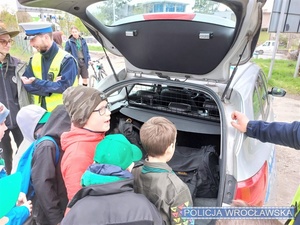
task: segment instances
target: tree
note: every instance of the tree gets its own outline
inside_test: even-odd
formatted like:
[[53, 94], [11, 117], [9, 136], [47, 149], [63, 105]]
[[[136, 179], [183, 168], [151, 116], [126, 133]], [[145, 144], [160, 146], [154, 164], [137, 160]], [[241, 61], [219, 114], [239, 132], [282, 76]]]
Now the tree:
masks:
[[90, 35], [90, 33], [86, 27], [84, 25], [81, 20], [77, 17], [76, 16], [74, 23], [74, 25], [78, 28], [82, 35], [86, 35], [84, 36]]
[[96, 18], [103, 23], [107, 25], [111, 25], [112, 24], [116, 21], [125, 17], [127, 17], [127, 11], [125, 7], [127, 7], [128, 2], [130, 2], [130, 0], [108, 0], [102, 2], [97, 6], [96, 7], [97, 11], [94, 11], [98, 13], [93, 13]]
[[0, 13], [0, 21], [3, 22], [8, 30], [19, 30], [19, 28], [17, 20], [16, 15], [12, 14], [9, 12], [7, 7], [4, 7]]
[[66, 12], [62, 12], [63, 16], [61, 18], [60, 16], [59, 24], [62, 32], [68, 37], [70, 33], [70, 29], [73, 24], [75, 20], [75, 17], [72, 15]]
[[63, 32], [67, 37], [70, 36], [70, 30], [73, 25], [76, 26], [83, 35], [88, 35], [90, 34], [88, 30], [84, 25], [80, 19], [79, 18], [72, 15], [66, 12], [63, 12], [61, 13], [65, 15], [63, 16], [59, 16], [59, 24]]
[[195, 0], [195, 4], [193, 8], [194, 12], [196, 12], [208, 14], [212, 14], [216, 11], [218, 11], [219, 3], [213, 2], [209, 0]]
[[32, 17], [28, 14], [30, 13], [20, 11], [19, 10], [16, 14], [18, 22], [19, 23], [31, 22], [32, 21]]

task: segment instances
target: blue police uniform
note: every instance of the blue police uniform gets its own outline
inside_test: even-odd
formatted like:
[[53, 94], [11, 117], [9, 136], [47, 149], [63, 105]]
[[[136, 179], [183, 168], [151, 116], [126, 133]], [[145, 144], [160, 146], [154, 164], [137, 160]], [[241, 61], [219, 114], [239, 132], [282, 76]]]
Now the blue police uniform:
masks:
[[[34, 95], [39, 96], [35, 101], [36, 104], [40, 105], [48, 111], [52, 111], [57, 104], [62, 104], [62, 94], [67, 88], [71, 86], [75, 83], [77, 84], [76, 79], [78, 72], [77, 62], [72, 55], [60, 49], [53, 40], [52, 46], [45, 52], [38, 52], [30, 59], [29, 64], [23, 76], [29, 77], [36, 77], [35, 81], [31, 84], [26, 84], [24, 85], [27, 91]], [[30, 40], [39, 35], [53, 32], [52, 31], [52, 25], [49, 23], [23, 23], [19, 25], [24, 28], [27, 36], [26, 39]], [[59, 56], [57, 55], [65, 54], [62, 56], [63, 60], [54, 60]], [[60, 80], [56, 81], [56, 77], [62, 76]]]

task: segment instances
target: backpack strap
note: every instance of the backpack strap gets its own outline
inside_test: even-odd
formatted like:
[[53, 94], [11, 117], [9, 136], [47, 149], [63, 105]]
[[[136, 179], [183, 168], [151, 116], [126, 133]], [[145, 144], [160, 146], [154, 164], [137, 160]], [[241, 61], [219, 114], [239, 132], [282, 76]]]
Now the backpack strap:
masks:
[[53, 138], [49, 136], [44, 136], [40, 138], [32, 143], [24, 153], [21, 158], [18, 165], [17, 172], [20, 172], [22, 175], [22, 181], [21, 188], [21, 192], [24, 192], [27, 196], [28, 194], [29, 186], [31, 186], [30, 178], [31, 174], [31, 163], [34, 152], [37, 144], [45, 140], [49, 140], [53, 142], [55, 145], [56, 150], [55, 161], [55, 165], [57, 165], [59, 158], [60, 152], [57, 144]]
[[34, 141], [27, 149], [23, 154], [19, 161], [18, 166], [16, 172], [20, 172], [22, 175], [22, 180], [21, 189], [20, 191], [25, 193], [27, 195], [30, 182], [31, 166], [32, 157], [34, 150], [36, 141]]
[[58, 146], [56, 142], [52, 137], [48, 136], [44, 136], [40, 138], [36, 141], [35, 145], [36, 145], [41, 142], [45, 140], [47, 140], [52, 141], [55, 145], [56, 150], [55, 159], [55, 165], [57, 165], [59, 160], [60, 151]]

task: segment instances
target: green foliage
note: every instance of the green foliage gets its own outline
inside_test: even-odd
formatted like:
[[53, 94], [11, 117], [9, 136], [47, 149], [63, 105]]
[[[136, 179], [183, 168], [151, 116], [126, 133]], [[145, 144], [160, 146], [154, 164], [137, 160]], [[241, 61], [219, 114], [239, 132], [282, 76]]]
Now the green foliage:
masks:
[[59, 24], [61, 28], [61, 31], [68, 37], [70, 34], [70, 29], [72, 25], [73, 25], [75, 20], [75, 16], [72, 15], [66, 12], [63, 12], [64, 15], [62, 20], [59, 20]]
[[15, 57], [21, 59], [22, 61], [29, 62], [29, 60], [31, 56], [32, 55], [28, 53], [24, 51], [24, 50], [20, 48], [15, 45], [13, 45], [10, 50], [10, 54]]
[[[294, 79], [294, 74], [296, 65], [296, 61], [286, 60], [275, 60], [273, 67], [271, 78], [271, 79], [268, 80], [268, 85], [271, 87], [279, 87], [284, 89], [288, 92], [286, 93], [295, 94], [299, 94], [300, 92], [300, 78], [299, 76], [295, 78]], [[268, 76], [269, 71], [271, 62], [271, 59], [252, 59], [252, 61], [259, 65], [265, 74]]]
[[[26, 62], [28, 62], [32, 54], [31, 54], [27, 52], [15, 45], [13, 45], [10, 51], [10, 53], [11, 55], [20, 59]], [[103, 48], [102, 46], [94, 45], [88, 45], [89, 51], [92, 51], [103, 52]], [[65, 43], [64, 42], [63, 45], [63, 49], [65, 45]]]
[[104, 1], [97, 5], [96, 8], [97, 9], [93, 14], [97, 19], [106, 25], [110, 25], [114, 23], [114, 22], [123, 18], [127, 16], [127, 15], [123, 13], [126, 13], [126, 9], [125, 11], [124, 8], [129, 1], [130, 0], [107, 0], [109, 1]]
[[77, 17], [76, 16], [74, 23], [74, 25], [78, 28], [81, 33], [81, 35], [85, 36], [90, 35], [90, 33], [86, 27], [84, 25], [81, 20]]
[[220, 3], [215, 3], [211, 1], [205, 0], [195, 0], [195, 4], [193, 8], [194, 11], [196, 12], [208, 14], [211, 14], [218, 10], [219, 4]]
[[[22, 23], [36, 21], [34, 17], [30, 17], [32, 16], [27, 12], [24, 12], [18, 11], [16, 14], [18, 22], [18, 23]], [[38, 17], [36, 17], [36, 19], [41, 19]]]
[[5, 9], [2, 9], [2, 11], [0, 11], [0, 21], [3, 22], [8, 30], [19, 30], [19, 26], [18, 25], [16, 16], [10, 13]]
[[89, 51], [103, 51], [103, 47], [102, 46], [94, 45], [88, 45]]
[[270, 40], [270, 33], [269, 33], [266, 31], [261, 31], [257, 45], [263, 44], [265, 41]]

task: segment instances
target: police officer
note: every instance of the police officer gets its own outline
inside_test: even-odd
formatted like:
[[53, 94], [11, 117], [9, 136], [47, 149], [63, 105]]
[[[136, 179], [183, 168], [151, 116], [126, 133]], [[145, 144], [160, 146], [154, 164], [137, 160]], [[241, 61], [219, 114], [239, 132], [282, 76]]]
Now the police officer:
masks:
[[78, 73], [77, 63], [73, 56], [60, 48], [57, 45], [53, 40], [52, 27], [51, 23], [32, 22], [30, 23], [24, 23], [18, 24], [25, 30], [26, 36], [25, 40], [30, 40], [30, 45], [36, 49], [37, 51], [30, 60], [22, 79], [23, 82], [27, 91], [35, 95], [35, 103], [41, 106], [48, 111], [52, 111], [58, 104], [62, 104], [62, 94], [68, 87], [77, 85], [76, 77]]

